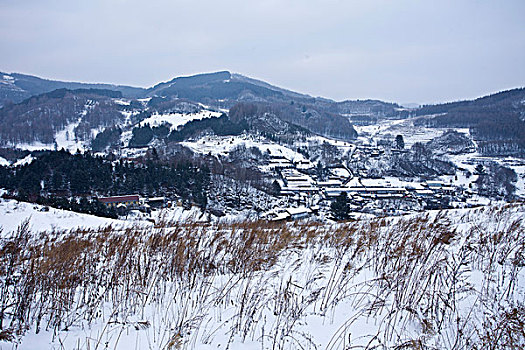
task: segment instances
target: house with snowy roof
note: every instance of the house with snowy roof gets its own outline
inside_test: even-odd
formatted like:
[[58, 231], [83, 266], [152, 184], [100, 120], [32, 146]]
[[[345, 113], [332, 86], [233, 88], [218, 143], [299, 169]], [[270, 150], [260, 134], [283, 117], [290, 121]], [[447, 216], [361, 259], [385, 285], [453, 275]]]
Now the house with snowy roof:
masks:
[[104, 204], [108, 207], [116, 207], [120, 205], [123, 205], [127, 207], [134, 207], [139, 205], [140, 201], [139, 195], [137, 194], [135, 195], [112, 196], [108, 197], [100, 197], [99, 196], [98, 201]]

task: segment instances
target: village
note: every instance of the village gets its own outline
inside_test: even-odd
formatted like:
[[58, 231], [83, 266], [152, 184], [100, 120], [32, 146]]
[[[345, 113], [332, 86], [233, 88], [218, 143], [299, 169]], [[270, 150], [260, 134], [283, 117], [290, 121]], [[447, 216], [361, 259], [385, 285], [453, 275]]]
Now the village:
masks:
[[[369, 177], [364, 170], [353, 171], [342, 163], [327, 166], [322, 177], [314, 163], [303, 157], [293, 157], [293, 153], [275, 152], [268, 152], [268, 156], [260, 167], [274, 182], [277, 189], [271, 209], [258, 214], [259, 218], [271, 221], [286, 221], [310, 218], [316, 220], [332, 219], [331, 205], [341, 193], [345, 193], [350, 211], [348, 217], [354, 220], [364, 215], [373, 216], [383, 216], [400, 215], [435, 209], [466, 208], [488, 203], [487, 199], [477, 195], [472, 184], [476, 179], [476, 175], [471, 176], [468, 182], [462, 174], [458, 182], [458, 175], [432, 178], [432, 179], [385, 177]], [[165, 208], [180, 208], [191, 210], [192, 204], [176, 198], [156, 197], [144, 198], [137, 194], [130, 195], [98, 198], [98, 200], [107, 206], [116, 208], [119, 216], [127, 216], [132, 212], [140, 212], [144, 215], [149, 215], [153, 211]], [[383, 146], [351, 145], [351, 153], [353, 158], [374, 158], [385, 154]], [[229, 209], [225, 208], [225, 213], [232, 213]], [[401, 150], [392, 150], [396, 152], [404, 152]]]
[[[342, 192], [346, 193], [349, 203], [350, 211], [350, 218], [357, 218], [363, 214], [370, 214], [375, 216], [398, 215], [426, 210], [471, 207], [482, 203], [469, 186], [456, 186], [451, 178], [448, 182], [438, 178], [431, 180], [420, 181], [414, 180], [404, 180], [394, 177], [368, 178], [358, 173], [354, 173], [343, 164], [334, 165], [330, 166], [324, 179], [320, 179], [315, 173], [315, 166], [308, 161], [300, 160], [295, 162], [282, 156], [271, 157], [269, 165], [279, 176], [276, 180], [280, 188], [280, 196], [288, 199], [292, 206], [287, 208], [277, 208], [266, 213], [264, 217], [272, 221], [293, 220], [301, 219], [313, 216], [330, 217], [330, 205]], [[374, 147], [365, 146], [355, 148], [373, 158], [385, 151], [380, 147]]]

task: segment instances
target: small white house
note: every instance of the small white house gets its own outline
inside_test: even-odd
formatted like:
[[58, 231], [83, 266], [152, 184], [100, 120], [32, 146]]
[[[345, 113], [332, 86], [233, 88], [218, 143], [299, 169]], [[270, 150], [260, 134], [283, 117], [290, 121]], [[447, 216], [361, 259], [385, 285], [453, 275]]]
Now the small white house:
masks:
[[312, 210], [306, 207], [299, 207], [297, 208], [287, 208], [286, 211], [290, 216], [291, 220], [296, 220], [303, 219], [308, 217], [312, 214]]

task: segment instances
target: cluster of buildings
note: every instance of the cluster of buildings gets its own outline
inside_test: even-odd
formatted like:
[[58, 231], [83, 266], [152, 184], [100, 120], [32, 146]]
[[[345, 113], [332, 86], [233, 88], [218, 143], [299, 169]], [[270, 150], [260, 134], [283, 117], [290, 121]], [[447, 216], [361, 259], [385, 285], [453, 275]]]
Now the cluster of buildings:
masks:
[[[282, 157], [278, 159], [271, 159], [270, 163], [279, 176], [277, 180], [281, 189], [279, 196], [289, 198], [292, 206], [288, 208], [278, 208], [269, 213], [268, 217], [272, 220], [286, 220], [302, 218], [313, 214], [320, 210], [328, 211], [332, 201], [343, 192], [347, 194], [352, 210], [358, 212], [385, 213], [396, 213], [396, 210], [407, 209], [417, 210], [426, 209], [435, 209], [448, 207], [451, 200], [464, 200], [464, 194], [461, 188], [439, 181], [411, 182], [395, 178], [385, 179], [375, 179], [360, 177], [343, 165], [339, 165], [326, 168], [324, 177], [321, 181], [312, 163], [306, 170], [303, 163], [299, 164]], [[366, 153], [380, 152], [375, 148], [359, 150]]]
[[[394, 214], [409, 211], [415, 211], [425, 209], [436, 209], [448, 207], [451, 201], [464, 201], [467, 195], [462, 187], [458, 187], [439, 181], [414, 182], [401, 180], [393, 177], [388, 179], [381, 178], [377, 179], [367, 178], [358, 172], [354, 173], [344, 165], [331, 166], [320, 169], [308, 160], [303, 159], [296, 161], [291, 160], [282, 155], [270, 157], [265, 169], [272, 172], [279, 177], [275, 180], [279, 185], [281, 202], [285, 204], [262, 215], [267, 219], [275, 221], [303, 219], [312, 215], [330, 215], [330, 204], [342, 193], [346, 193], [352, 212], [380, 214]], [[142, 198], [138, 195], [129, 195], [125, 196], [103, 197], [97, 200], [109, 207], [115, 207], [122, 215], [133, 209], [149, 212], [155, 208], [169, 207], [170, 203], [164, 197], [150, 198]], [[377, 148], [362, 146], [358, 151], [369, 156], [373, 153], [380, 152]]]
[[115, 208], [120, 215], [126, 214], [130, 210], [136, 209], [141, 211], [148, 212], [152, 209], [162, 208], [167, 206], [169, 204], [164, 197], [156, 197], [146, 198], [140, 197], [137, 193], [132, 195], [115, 196], [105, 197], [100, 197], [96, 199], [106, 206], [111, 208]]

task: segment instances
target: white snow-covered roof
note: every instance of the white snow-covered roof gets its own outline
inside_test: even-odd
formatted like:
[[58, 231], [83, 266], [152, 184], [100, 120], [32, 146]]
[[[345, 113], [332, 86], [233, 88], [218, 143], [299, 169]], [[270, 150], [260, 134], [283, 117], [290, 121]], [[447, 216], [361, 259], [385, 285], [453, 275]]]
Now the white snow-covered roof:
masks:
[[351, 176], [351, 174], [347, 169], [341, 168], [335, 168], [330, 171], [335, 175], [341, 177], [346, 177], [344, 178]]
[[273, 168], [286, 167], [290, 167], [294, 165], [291, 162], [287, 161], [277, 162], [273, 161], [268, 164], [268, 167]]
[[288, 182], [301, 181], [313, 182], [312, 181], [312, 180], [309, 176], [305, 175], [303, 176], [291, 176], [285, 177]]
[[275, 221], [280, 221], [288, 219], [290, 216], [290, 214], [286, 212], [281, 212], [277, 214], [270, 220]]
[[390, 181], [386, 179], [371, 179], [367, 178], [369, 179], [361, 179], [360, 181], [362, 185], [362, 186], [369, 187], [391, 187], [392, 185]]
[[318, 181], [317, 184], [321, 187], [325, 187], [334, 186], [341, 187], [342, 183], [340, 180], [335, 179], [331, 179], [327, 181]]
[[444, 186], [444, 183], [441, 181], [426, 181], [427, 186], [432, 187], [440, 187]]
[[334, 196], [338, 195], [343, 192], [350, 193], [358, 193], [363, 194], [367, 193], [386, 194], [400, 194], [406, 192], [406, 189], [402, 187], [340, 187], [338, 188], [329, 188], [325, 189], [326, 194], [330, 196]]
[[304, 214], [308, 214], [312, 213], [312, 210], [306, 207], [299, 207], [295, 208], [286, 208], [286, 212], [293, 216], [298, 215]]
[[152, 198], [148, 198], [148, 201], [152, 202], [153, 201], [164, 201], [165, 199], [165, 197], [150, 197]]
[[415, 193], [419, 195], [432, 195], [435, 193], [431, 190], [425, 189], [427, 190], [415, 190]]
[[295, 165], [298, 169], [302, 169], [304, 170], [313, 168], [315, 166], [311, 163], [304, 163], [300, 162], [302, 163], [298, 163]]
[[310, 186], [306, 185], [304, 186], [290, 186], [282, 188], [282, 189], [281, 193], [294, 192], [314, 192], [319, 191], [319, 188], [315, 186]]

